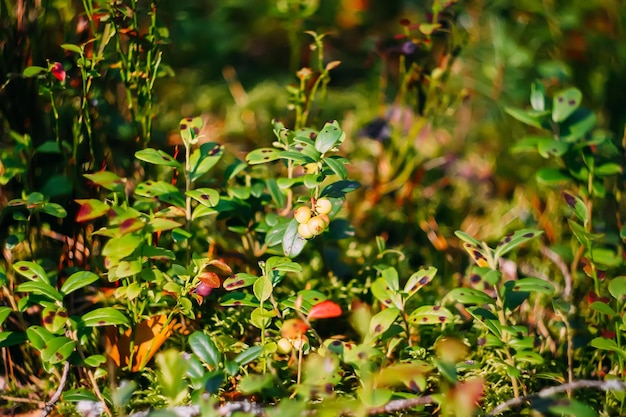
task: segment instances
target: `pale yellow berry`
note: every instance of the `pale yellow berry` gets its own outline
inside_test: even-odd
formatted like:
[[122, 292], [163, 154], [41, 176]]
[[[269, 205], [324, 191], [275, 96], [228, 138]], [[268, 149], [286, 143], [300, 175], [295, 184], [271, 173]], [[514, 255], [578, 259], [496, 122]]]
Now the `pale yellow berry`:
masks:
[[308, 230], [315, 236], [319, 235], [326, 229], [327, 225], [326, 220], [321, 216], [326, 216], [324, 215], [319, 215], [310, 219], [307, 224]]
[[315, 206], [315, 210], [317, 214], [329, 214], [332, 210], [332, 203], [329, 199], [325, 198], [321, 198], [316, 200]]
[[307, 223], [312, 216], [312, 212], [310, 208], [306, 206], [299, 206], [294, 212], [294, 217], [298, 223], [302, 224]]
[[292, 343], [287, 338], [283, 337], [277, 342], [277, 352], [284, 355], [290, 353], [292, 349]]
[[298, 225], [298, 232], [301, 237], [305, 239], [309, 239], [313, 237], [314, 236], [312, 232], [310, 230], [307, 223], [302, 223]]

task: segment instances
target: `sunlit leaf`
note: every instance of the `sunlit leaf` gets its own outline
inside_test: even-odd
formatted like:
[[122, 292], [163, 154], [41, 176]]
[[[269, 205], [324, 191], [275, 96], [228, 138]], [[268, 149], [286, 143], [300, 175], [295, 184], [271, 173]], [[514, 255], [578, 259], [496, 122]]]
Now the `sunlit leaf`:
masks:
[[333, 121], [325, 124], [322, 130], [320, 131], [315, 140], [315, 149], [319, 152], [323, 154], [327, 152], [337, 145], [339, 145], [345, 136], [339, 125], [337, 121]]
[[113, 325], [129, 325], [128, 318], [120, 311], [111, 307], [102, 307], [89, 312], [82, 316], [80, 322], [83, 327], [97, 327]]
[[78, 199], [74, 201], [76, 201], [80, 206], [76, 219], [77, 222], [82, 222], [92, 220], [100, 217], [108, 213], [111, 207], [97, 199]]
[[479, 305], [486, 304], [493, 304], [495, 303], [494, 299], [485, 293], [479, 290], [471, 288], [454, 288], [448, 293], [446, 297], [456, 302], [467, 305], [470, 304], [475, 304]]
[[577, 88], [569, 88], [556, 93], [553, 99], [552, 120], [557, 123], [563, 121], [578, 108], [582, 99], [582, 93]]
[[47, 297], [51, 300], [58, 301], [62, 301], [64, 296], [48, 283], [40, 281], [28, 281], [30, 282], [25, 282], [17, 286], [16, 290], [23, 292], [30, 292]]
[[210, 142], [202, 144], [199, 148], [195, 149], [192, 153], [189, 160], [190, 166], [190, 178], [193, 183], [200, 178], [213, 168], [219, 161], [223, 155], [224, 151], [224, 147], [218, 143]]
[[81, 288], [83, 288], [95, 282], [99, 279], [98, 275], [92, 272], [88, 271], [78, 271], [66, 279], [62, 286], [60, 290], [62, 294], [67, 295]]
[[147, 148], [138, 151], [135, 153], [135, 157], [140, 160], [157, 165], [160, 165], [174, 167], [181, 169], [181, 164], [175, 159], [170, 155], [163, 151], [152, 148]]
[[28, 261], [19, 261], [13, 264], [13, 268], [16, 272], [25, 277], [31, 280], [40, 281], [49, 284], [50, 282], [46, 273], [43, 267], [36, 263]]
[[454, 317], [450, 311], [444, 307], [440, 306], [425, 305], [417, 308], [408, 318], [409, 323], [416, 325], [450, 323], [454, 321]]

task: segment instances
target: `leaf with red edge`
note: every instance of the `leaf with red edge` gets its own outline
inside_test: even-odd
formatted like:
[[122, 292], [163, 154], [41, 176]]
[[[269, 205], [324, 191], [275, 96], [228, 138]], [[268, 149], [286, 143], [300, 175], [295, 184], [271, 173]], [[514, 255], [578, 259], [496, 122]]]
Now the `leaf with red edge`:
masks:
[[77, 215], [76, 220], [78, 222], [83, 222], [95, 219], [104, 215], [108, 213], [110, 209], [108, 205], [96, 199], [77, 199], [76, 202], [81, 206]]
[[331, 318], [341, 316], [342, 312], [341, 307], [336, 303], [330, 300], [326, 300], [312, 307], [309, 312], [308, 317], [310, 319]]
[[219, 288], [221, 284], [219, 276], [216, 273], [208, 271], [203, 271], [198, 275], [198, 279], [203, 283], [212, 288]]

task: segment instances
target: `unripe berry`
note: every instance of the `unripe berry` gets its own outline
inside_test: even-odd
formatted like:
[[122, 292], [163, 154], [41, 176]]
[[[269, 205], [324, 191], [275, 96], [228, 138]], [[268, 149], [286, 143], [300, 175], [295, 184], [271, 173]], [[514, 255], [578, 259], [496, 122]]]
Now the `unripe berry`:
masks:
[[292, 349], [292, 344], [287, 338], [283, 337], [277, 342], [277, 352], [284, 355], [290, 353]]
[[316, 200], [315, 209], [317, 214], [329, 214], [332, 210], [332, 203], [329, 199], [325, 198], [321, 198]]
[[321, 214], [310, 219], [307, 224], [308, 229], [312, 234], [314, 236], [320, 235], [326, 228], [328, 224], [327, 225], [326, 221], [322, 216]]
[[305, 239], [309, 239], [313, 237], [314, 236], [312, 232], [310, 230], [307, 223], [302, 223], [298, 225], [298, 232], [301, 237]]
[[294, 212], [294, 217], [298, 223], [303, 224], [308, 222], [312, 215], [312, 212], [310, 208], [306, 206], [299, 206]]

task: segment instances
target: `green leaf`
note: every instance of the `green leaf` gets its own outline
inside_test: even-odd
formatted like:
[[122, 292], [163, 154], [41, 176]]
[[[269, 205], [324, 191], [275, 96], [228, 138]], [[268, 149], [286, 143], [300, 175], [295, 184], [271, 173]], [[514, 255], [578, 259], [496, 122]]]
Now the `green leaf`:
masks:
[[30, 280], [39, 281], [44, 283], [49, 284], [50, 282], [46, 273], [42, 266], [36, 263], [28, 261], [20, 261], [13, 264], [13, 268], [16, 272]]
[[626, 299], [626, 276], [619, 276], [612, 279], [609, 283], [608, 288], [609, 292], [618, 302], [623, 303]]
[[239, 292], [225, 294], [221, 299], [220, 305], [225, 306], [237, 306], [258, 307], [260, 305], [256, 297], [250, 294]]
[[568, 192], [564, 192], [563, 197], [566, 203], [569, 207], [573, 209], [573, 211], [576, 216], [580, 220], [585, 224], [588, 222], [588, 211], [587, 207], [582, 200], [578, 197]]
[[103, 256], [117, 259], [122, 259], [130, 255], [142, 244], [143, 240], [140, 236], [130, 233], [121, 237], [110, 239], [105, 245], [102, 251]]
[[251, 165], [264, 163], [274, 161], [280, 159], [282, 151], [278, 149], [272, 148], [259, 148], [254, 150], [247, 154], [246, 158], [246, 162]]
[[317, 136], [315, 140], [315, 149], [322, 154], [326, 153], [334, 147], [338, 145], [342, 142], [345, 135], [339, 126], [338, 121], [333, 121], [325, 124], [323, 128]]
[[189, 147], [195, 143], [200, 134], [202, 128], [204, 124], [203, 118], [199, 116], [194, 118], [186, 118], [182, 119], [179, 123], [179, 129], [183, 142]]
[[39, 350], [43, 349], [48, 341], [55, 337], [52, 333], [43, 327], [35, 325], [31, 325], [26, 331], [27, 338], [35, 348]]
[[238, 388], [242, 393], [247, 395], [255, 393], [259, 393], [266, 389], [270, 389], [274, 387], [277, 382], [274, 380], [274, 376], [268, 373], [263, 375], [253, 374], [246, 375], [240, 380], [238, 384]]
[[65, 50], [69, 51], [82, 55], [83, 51], [83, 50], [80, 46], [73, 44], [66, 43], [61, 45], [61, 47]]
[[543, 293], [549, 295], [553, 295], [555, 291], [554, 286], [549, 282], [545, 280], [538, 278], [530, 277], [526, 277], [514, 281], [513, 291], [528, 292], [538, 292]]
[[410, 314], [408, 321], [414, 325], [433, 324], [452, 323], [454, 320], [454, 316], [447, 308], [440, 306], [425, 305], [418, 308]]
[[22, 292], [30, 292], [47, 297], [51, 300], [61, 302], [63, 299], [63, 295], [60, 293], [53, 287], [49, 284], [41, 281], [28, 281], [30, 282], [25, 282], [17, 286], [16, 290]]
[[553, 168], [540, 168], [536, 173], [536, 177], [538, 182], [548, 185], [551, 185], [569, 181], [571, 180], [571, 177], [561, 169]]
[[379, 312], [373, 316], [370, 321], [368, 335], [374, 339], [380, 337], [383, 333], [389, 329], [391, 325], [395, 322], [400, 313], [400, 310], [396, 308], [388, 308]]
[[626, 351], [618, 346], [614, 340], [602, 337], [596, 337], [589, 342], [590, 346], [594, 347], [601, 350], [605, 350], [618, 353], [623, 357], [621, 358], [626, 358]]
[[192, 233], [188, 231], [181, 228], [177, 228], [172, 230], [172, 239], [176, 242], [181, 242], [186, 240], [192, 237]]
[[39, 210], [42, 212], [55, 217], [58, 218], [65, 218], [67, 215], [67, 211], [60, 205], [56, 203], [51, 203], [47, 202], [49, 203], [44, 203], [42, 207]]
[[191, 166], [190, 177], [191, 181], [194, 182], [200, 178], [213, 168], [219, 161], [223, 155], [224, 149], [222, 145], [212, 142], [202, 143], [200, 147], [193, 151], [190, 157], [190, 168]]
[[521, 122], [531, 126], [539, 128], [543, 128], [542, 122], [547, 114], [549, 114], [548, 112], [544, 111], [539, 112], [535, 111], [527, 111], [519, 109], [509, 107], [505, 107], [504, 110], [511, 116]]
[[31, 77], [38, 75], [43, 72], [48, 72], [47, 68], [42, 67], [38, 66], [30, 66], [26, 68], [25, 68], [23, 72], [23, 76], [28, 78]]
[[402, 311], [404, 310], [404, 302], [401, 295], [397, 292], [392, 290], [389, 285], [385, 279], [381, 277], [375, 280], [372, 284], [370, 288], [372, 295], [387, 307], [392, 307], [394, 306]]
[[391, 292], [396, 293], [399, 291], [399, 278], [397, 270], [393, 267], [387, 267], [380, 271], [382, 277], [385, 281], [387, 285], [387, 289]]
[[120, 261], [115, 270], [115, 277], [119, 279], [120, 278], [124, 278], [136, 275], [141, 272], [142, 268], [142, 262], [139, 260], [135, 260], [131, 261]]
[[516, 362], [522, 362], [529, 363], [535, 365], [540, 365], [544, 363], [544, 360], [542, 356], [534, 352], [530, 351], [521, 351], [516, 353], [513, 357]]
[[460, 230], [458, 230], [453, 233], [459, 238], [459, 239], [467, 243], [471, 244], [475, 246], [481, 247], [482, 243], [467, 233]]
[[590, 248], [593, 241], [603, 236], [600, 234], [596, 234], [588, 232], [583, 226], [572, 220], [568, 218], [568, 223], [574, 235], [579, 241], [581, 244], [587, 248]]
[[566, 153], [570, 149], [570, 144], [566, 142], [561, 141], [554, 139], [548, 140], [542, 140], [537, 143], [537, 148], [538, 152], [541, 156], [545, 158], [554, 157], [560, 157]]
[[37, 153], [49, 153], [60, 154], [61, 152], [58, 142], [54, 141], [47, 141], [35, 149], [36, 154]]
[[556, 93], [553, 99], [552, 120], [558, 123], [563, 121], [569, 117], [579, 106], [582, 100], [582, 94], [577, 88], [569, 88]]
[[545, 103], [546, 93], [545, 89], [543, 85], [540, 81], [534, 81], [531, 86], [531, 90], [530, 103], [533, 110], [538, 111], [545, 111]]
[[13, 310], [9, 307], [5, 306], [0, 306], [0, 328], [4, 322], [8, 316], [9, 316], [12, 311]]
[[[85, 358], [84, 363], [85, 365], [96, 368], [105, 363], [107, 358], [103, 355], [99, 354], [94, 354], [96, 355], [92, 355]], [[63, 394], [63, 400], [67, 400], [66, 396], [67, 392]]]
[[193, 352], [204, 362], [214, 368], [218, 368], [221, 361], [221, 354], [215, 344], [207, 335], [200, 331], [196, 331], [190, 335], [188, 339], [189, 344]]
[[199, 188], [193, 190], [187, 191], [185, 194], [190, 197], [197, 201], [201, 204], [207, 207], [212, 207], [216, 206], [219, 201], [219, 192], [213, 189], [207, 188]]
[[276, 179], [271, 178], [266, 180], [266, 185], [274, 203], [278, 207], [284, 207], [286, 200], [286, 196], [281, 190]]
[[435, 276], [437, 272], [437, 268], [431, 266], [426, 269], [421, 269], [412, 274], [409, 278], [404, 287], [404, 291], [407, 295], [407, 299], [412, 296], [422, 288], [432, 281]]
[[273, 291], [272, 283], [267, 276], [263, 275], [257, 279], [253, 285], [253, 291], [258, 300], [262, 303], [269, 299]]
[[148, 148], [137, 151], [135, 154], [135, 157], [140, 160], [146, 162], [156, 165], [160, 165], [164, 166], [175, 167], [181, 170], [181, 164], [175, 159], [164, 151], [151, 148]]
[[246, 273], [238, 273], [226, 279], [223, 283], [223, 288], [229, 291], [246, 287], [254, 284], [254, 283], [258, 278], [258, 276]]
[[307, 242], [298, 232], [298, 223], [295, 219], [291, 219], [286, 228], [283, 237], [282, 242], [282, 246], [284, 255], [291, 258], [295, 257], [301, 253], [305, 246]]
[[268, 275], [270, 271], [291, 272], [302, 272], [302, 266], [299, 264], [286, 257], [272, 256], [266, 260], [265, 264], [265, 268], [268, 273]]
[[99, 279], [98, 275], [92, 272], [88, 271], [78, 271], [70, 276], [63, 284], [60, 291], [63, 295], [67, 295], [77, 290], [95, 282]]
[[195, 220], [200, 218], [218, 213], [218, 210], [202, 205], [198, 205], [193, 211], [191, 221]]
[[161, 201], [181, 207], [185, 207], [185, 198], [175, 186], [167, 182], [161, 181], [147, 181], [137, 185], [134, 191], [136, 195], [149, 198], [156, 198]]
[[446, 296], [454, 301], [465, 305], [472, 304], [480, 305], [487, 304], [495, 304], [494, 299], [485, 293], [479, 290], [470, 288], [454, 288]]
[[83, 222], [95, 219], [100, 217], [108, 213], [111, 208], [107, 204], [100, 201], [96, 199], [78, 199], [74, 201], [76, 201], [80, 206], [76, 219], [77, 222]]
[[182, 226], [182, 224], [176, 221], [170, 219], [164, 218], [153, 218], [148, 224], [147, 230], [151, 233], [159, 232], [176, 229]]
[[607, 304], [601, 301], [595, 301], [588, 307], [592, 310], [598, 312], [607, 316], [612, 317], [616, 315], [616, 312]]
[[361, 388], [358, 392], [359, 398], [366, 407], [373, 408], [381, 407], [388, 403], [391, 399], [393, 394], [392, 390], [384, 388], [371, 388], [367, 387], [365, 388]]
[[555, 401], [554, 405], [549, 405], [548, 408], [549, 412], [558, 415], [564, 416], [589, 417], [597, 417], [598, 414], [591, 407], [586, 404], [580, 402], [573, 399], [560, 399]]
[[360, 183], [356, 181], [348, 180], [341, 180], [328, 185], [321, 191], [320, 196], [321, 197], [343, 198], [347, 193], [354, 191], [360, 187]]
[[251, 362], [259, 357], [263, 351], [263, 346], [253, 346], [239, 354], [234, 358], [234, 362], [238, 363], [240, 366], [245, 365]]
[[76, 402], [84, 400], [89, 401], [96, 403], [98, 400], [97, 396], [91, 392], [87, 390], [82, 388], [68, 390], [63, 392], [63, 398], [62, 396], [64, 402]]
[[76, 343], [67, 337], [61, 336], [49, 340], [41, 351], [41, 355], [42, 361], [52, 364], [55, 364], [67, 360], [74, 350]]
[[279, 155], [281, 159], [291, 160], [297, 163], [302, 164], [306, 164], [316, 162], [316, 159], [312, 158], [308, 156], [303, 153], [296, 151], [281, 151]]
[[594, 173], [595, 175], [600, 176], [607, 176], [619, 174], [622, 172], [622, 166], [619, 164], [610, 162], [601, 165], [595, 168]]
[[6, 331], [2, 331], [0, 334], [0, 348], [8, 347], [23, 344], [27, 340], [26, 333], [20, 332]]
[[128, 318], [118, 310], [111, 307], [102, 307], [84, 314], [81, 318], [81, 323], [83, 327], [98, 327], [110, 325], [124, 325], [128, 326], [129, 324]]
[[498, 244], [494, 252], [494, 257], [499, 258], [513, 249], [537, 237], [543, 233], [542, 231], [531, 229], [522, 229], [510, 234], [506, 235]]
[[345, 164], [347, 160], [344, 158], [338, 157], [334, 157], [330, 156], [332, 157], [327, 157], [323, 159], [323, 163], [329, 168], [338, 176], [343, 180], [347, 179], [348, 173], [346, 167], [345, 169]]

